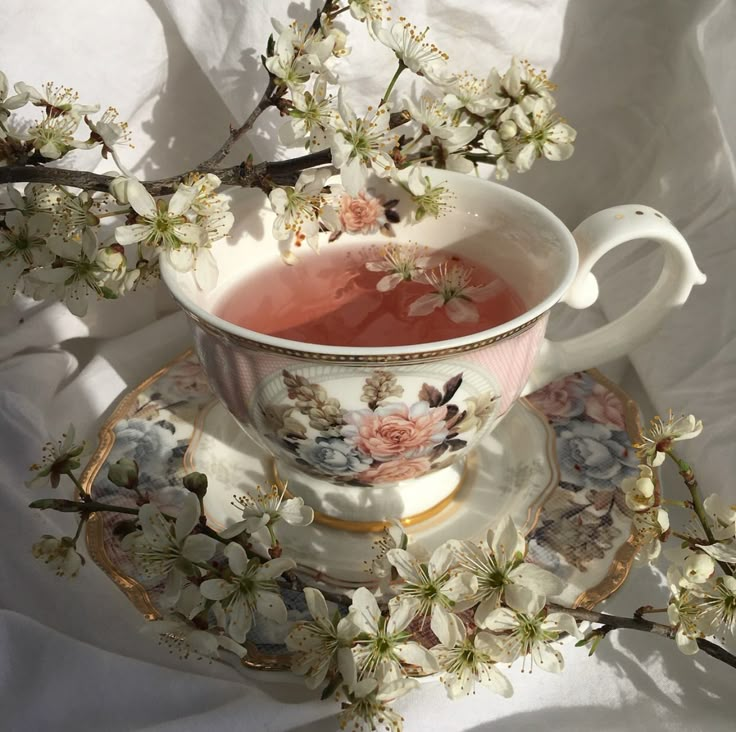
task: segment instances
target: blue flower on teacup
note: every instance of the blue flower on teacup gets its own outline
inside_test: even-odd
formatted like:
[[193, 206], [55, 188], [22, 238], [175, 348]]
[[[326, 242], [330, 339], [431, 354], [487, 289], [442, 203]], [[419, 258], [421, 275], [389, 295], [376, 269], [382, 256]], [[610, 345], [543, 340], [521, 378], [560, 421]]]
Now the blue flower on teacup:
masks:
[[607, 487], [625, 477], [639, 464], [636, 455], [630, 448], [627, 434], [620, 430], [613, 430], [599, 423], [584, 422], [575, 420], [557, 429], [557, 433], [562, 481], [578, 487]]
[[310, 466], [324, 474], [336, 476], [347, 475], [361, 472], [368, 469], [372, 463], [371, 458], [361, 454], [353, 447], [337, 437], [318, 437], [314, 440], [307, 440], [299, 441], [296, 447], [298, 456]]

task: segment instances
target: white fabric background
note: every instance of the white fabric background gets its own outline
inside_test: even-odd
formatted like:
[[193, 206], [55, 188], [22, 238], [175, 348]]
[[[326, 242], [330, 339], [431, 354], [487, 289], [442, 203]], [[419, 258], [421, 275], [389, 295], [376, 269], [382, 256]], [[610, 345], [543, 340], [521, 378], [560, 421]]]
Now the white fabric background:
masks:
[[[682, 449], [695, 462], [705, 491], [720, 490], [736, 501], [734, 444], [736, 379], [735, 192], [736, 88], [736, 4], [728, 0], [501, 0], [482, 4], [471, 0], [395, 0], [395, 13], [432, 27], [433, 37], [457, 65], [482, 73], [494, 64], [504, 68], [513, 52], [548, 70], [559, 86], [559, 107], [579, 133], [575, 157], [564, 164], [540, 164], [529, 174], [510, 182], [551, 208], [572, 227], [596, 209], [636, 201], [662, 210], [685, 234], [709, 282], [627, 363], [609, 365], [607, 370], [659, 410], [693, 411], [706, 422], [706, 433]], [[24, 508], [30, 498], [22, 482], [44, 439], [72, 422], [90, 436], [118, 397], [188, 345], [186, 326], [163, 291], [151, 290], [122, 303], [103, 303], [82, 322], [58, 307], [19, 301], [0, 312], [0, 524], [4, 550], [0, 555], [0, 730], [293, 730], [313, 732], [335, 728], [336, 707], [313, 700], [299, 684], [261, 675], [244, 675], [223, 666], [180, 662], [138, 633], [141, 617], [91, 562], [77, 582], [58, 581], [30, 556], [30, 544], [42, 533], [68, 526], [58, 517], [34, 514]], [[153, 177], [180, 172], [210, 155], [225, 137], [228, 123], [244, 118], [265, 83], [255, 64], [270, 31], [269, 16], [311, 17], [313, 3], [278, 0], [128, 0], [124, 2], [4, 0], [0, 8], [0, 66], [12, 82], [62, 82], [80, 90], [82, 101], [114, 104], [129, 121], [136, 147], [124, 157], [139, 176]], [[449, 703], [440, 687], [428, 686], [400, 703], [409, 730], [514, 730], [530, 728], [692, 730], [732, 729], [733, 672], [703, 655], [688, 660], [665, 642], [643, 634], [614, 634], [593, 659], [570, 647], [563, 675], [509, 673], [517, 691], [510, 701], [481, 692], [466, 701]], [[630, 247], [601, 263], [602, 294], [599, 306], [585, 313], [558, 312], [553, 327], [558, 334], [575, 332], [625, 311], [655, 278], [659, 259], [647, 246]], [[392, 63], [389, 51], [356, 42], [355, 56], [364, 60], [344, 75], [355, 101], [380, 96]], [[641, 569], [604, 608], [625, 614], [656, 597], [657, 572]], [[278, 120], [265, 114], [255, 137], [259, 158], [281, 153], [272, 144]]]

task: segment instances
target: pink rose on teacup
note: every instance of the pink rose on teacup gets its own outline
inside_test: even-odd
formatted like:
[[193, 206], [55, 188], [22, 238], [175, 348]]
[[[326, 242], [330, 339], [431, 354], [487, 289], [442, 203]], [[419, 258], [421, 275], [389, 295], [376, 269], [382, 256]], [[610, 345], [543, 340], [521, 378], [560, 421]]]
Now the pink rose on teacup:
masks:
[[582, 396], [582, 378], [574, 373], [562, 379], [551, 383], [529, 395], [529, 400], [541, 411], [548, 416], [568, 418], [582, 414], [584, 407], [584, 402]]
[[615, 426], [619, 429], [624, 430], [625, 426], [623, 412], [623, 408], [620, 399], [613, 393], [600, 384], [595, 384], [591, 392], [585, 401], [585, 411], [587, 415], [597, 422], [602, 424]]
[[355, 196], [343, 195], [340, 200], [340, 206], [339, 217], [343, 230], [348, 233], [370, 234], [375, 232], [386, 223], [384, 206], [381, 200], [364, 191]]
[[397, 457], [411, 458], [426, 455], [437, 445], [443, 442], [448, 434], [445, 422], [447, 406], [433, 408], [425, 401], [419, 401], [410, 407], [403, 403], [389, 404], [379, 407], [374, 411], [366, 409], [350, 412], [345, 415], [345, 423], [341, 430], [346, 442], [365, 454], [379, 461], [385, 461]]
[[398, 459], [387, 462], [378, 463], [373, 467], [361, 473], [359, 477], [359, 481], [371, 484], [378, 484], [398, 482], [415, 478], [421, 476], [430, 470], [431, 464], [427, 457], [417, 457], [406, 459]]

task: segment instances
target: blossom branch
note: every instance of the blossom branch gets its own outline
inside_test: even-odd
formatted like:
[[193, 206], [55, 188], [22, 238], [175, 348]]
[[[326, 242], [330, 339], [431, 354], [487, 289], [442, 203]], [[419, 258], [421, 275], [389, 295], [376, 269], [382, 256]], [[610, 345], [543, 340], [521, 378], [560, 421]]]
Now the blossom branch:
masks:
[[226, 158], [234, 144], [247, 132], [252, 128], [256, 121], [263, 112], [270, 107], [276, 105], [276, 99], [274, 95], [276, 88], [273, 77], [270, 73], [267, 86], [262, 96], [257, 105], [242, 125], [238, 127], [231, 127], [229, 136], [219, 149], [213, 155], [198, 166], [198, 170], [205, 172], [210, 172]]
[[[643, 618], [617, 616], [579, 608], [569, 608], [550, 603], [546, 606], [552, 612], [562, 612], [570, 614], [576, 619], [601, 624], [593, 633], [600, 636], [605, 635], [613, 629], [624, 629], [648, 632], [670, 639], [674, 639], [677, 631], [676, 627], [650, 621]], [[732, 667], [736, 668], [736, 656], [730, 653], [720, 646], [703, 638], [697, 638], [697, 646], [706, 653]]]

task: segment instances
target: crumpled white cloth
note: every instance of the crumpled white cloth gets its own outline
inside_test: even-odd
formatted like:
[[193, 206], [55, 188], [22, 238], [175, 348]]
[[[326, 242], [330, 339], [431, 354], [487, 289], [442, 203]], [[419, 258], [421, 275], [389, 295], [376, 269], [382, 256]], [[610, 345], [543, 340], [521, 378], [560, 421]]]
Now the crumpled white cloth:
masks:
[[[643, 396], [659, 410], [693, 411], [707, 423], [703, 436], [682, 446], [695, 463], [705, 491], [720, 490], [736, 501], [734, 450], [736, 375], [735, 197], [736, 69], [732, 62], [736, 7], [730, 0], [673, 1], [601, 0], [502, 0], [481, 4], [465, 0], [396, 0], [394, 15], [405, 14], [420, 27], [430, 24], [432, 37], [457, 65], [482, 74], [492, 65], [504, 67], [513, 53], [548, 71], [558, 84], [559, 109], [579, 132], [574, 158], [562, 164], [542, 163], [509, 184], [540, 200], [572, 227], [597, 209], [633, 201], [659, 208], [683, 231], [709, 281], [630, 359]], [[77, 582], [58, 581], [32, 558], [29, 545], [42, 533], [69, 530], [68, 517], [32, 513], [24, 507], [33, 498], [22, 485], [44, 439], [72, 422], [89, 436], [123, 393], [189, 345], [186, 324], [161, 288], [118, 303], [103, 303], [82, 321], [57, 306], [42, 306], [22, 299], [0, 312], [0, 522], [4, 546], [0, 564], [0, 729], [21, 732], [32, 730], [328, 730], [336, 727], [336, 706], [315, 701], [297, 682], [178, 660], [137, 632], [142, 618], [91, 561]], [[145, 178], [169, 175], [191, 167], [217, 150], [230, 124], [244, 118], [261, 92], [265, 74], [256, 68], [273, 17], [311, 18], [318, 4], [268, 0], [127, 0], [125, 4], [5, 0], [0, 11], [0, 67], [11, 80], [39, 84], [51, 80], [78, 88], [83, 101], [115, 105], [128, 120], [136, 147], [122, 154], [129, 167]], [[466, 701], [448, 702], [441, 688], [431, 684], [398, 704], [409, 730], [514, 730], [526, 728], [708, 730], [732, 729], [733, 672], [707, 657], [685, 658], [661, 638], [619, 632], [590, 660], [583, 651], [566, 647], [567, 670], [560, 676], [509, 672], [517, 693], [508, 701], [480, 692]], [[574, 334], [627, 310], [656, 277], [659, 256], [644, 246], [631, 246], [605, 259], [599, 267], [603, 289], [598, 307], [579, 313], [560, 308], [553, 329], [556, 335]], [[356, 105], [379, 97], [390, 73], [391, 52], [356, 39], [353, 64], [344, 76]], [[640, 569], [605, 608], [625, 615], [652, 599], [660, 574]], [[275, 142], [280, 119], [271, 112], [262, 118], [256, 135], [236, 146], [241, 159], [252, 149], [258, 160], [285, 154]], [[91, 154], [77, 153], [79, 164], [96, 164]], [[621, 363], [609, 373], [622, 378], [628, 367]]]

